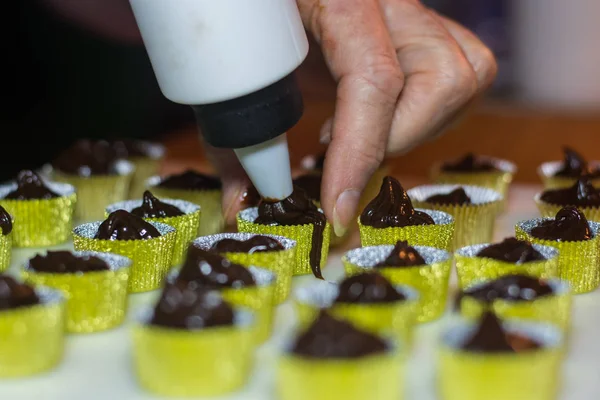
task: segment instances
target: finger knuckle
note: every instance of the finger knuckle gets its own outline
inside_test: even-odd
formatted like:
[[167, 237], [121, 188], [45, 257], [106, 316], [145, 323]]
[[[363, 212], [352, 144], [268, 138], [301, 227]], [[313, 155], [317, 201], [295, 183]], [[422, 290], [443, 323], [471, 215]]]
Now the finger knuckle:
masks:
[[378, 146], [378, 145], [369, 141], [364, 141], [363, 143], [359, 143], [353, 150], [353, 157], [356, 163], [367, 166], [375, 166], [380, 164], [383, 160], [385, 156], [385, 147]]
[[359, 78], [364, 84], [382, 94], [392, 102], [395, 103], [404, 85], [404, 77], [399, 67], [391, 65], [385, 65], [383, 66], [378, 66], [367, 69], [365, 73]]
[[482, 84], [487, 85], [491, 83], [497, 75], [498, 69], [496, 58], [492, 51], [487, 47], [483, 47], [479, 52], [477, 65], [475, 66], [481, 78], [480, 79]]
[[472, 66], [463, 58], [453, 63], [451, 67], [441, 71], [444, 75], [440, 85], [440, 90], [446, 94], [449, 98], [453, 98], [460, 102], [470, 99], [477, 91], [477, 76]]

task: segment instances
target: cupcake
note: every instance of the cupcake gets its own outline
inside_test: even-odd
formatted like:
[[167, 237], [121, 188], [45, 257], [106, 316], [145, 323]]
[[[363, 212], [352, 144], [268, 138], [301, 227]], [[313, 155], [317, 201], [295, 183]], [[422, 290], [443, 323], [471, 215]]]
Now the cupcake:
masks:
[[274, 202], [263, 200], [258, 207], [246, 209], [238, 213], [237, 219], [238, 231], [247, 233], [280, 235], [295, 240], [297, 244], [294, 275], [312, 274], [319, 279], [323, 278], [321, 270], [326, 264], [329, 249], [330, 227], [322, 211], [316, 207], [303, 190], [296, 188], [288, 198]]
[[326, 400], [333, 399], [356, 400], [370, 399], [385, 400], [396, 400], [402, 398], [404, 361], [398, 346], [375, 335], [359, 330], [349, 323], [335, 318], [323, 311], [309, 328], [301, 333], [284, 351], [278, 363], [277, 392], [278, 398], [282, 400]]
[[515, 274], [513, 275], [506, 275], [494, 280], [482, 281], [469, 286], [462, 290], [457, 299], [457, 305], [464, 316], [478, 318], [487, 310], [491, 308], [495, 314], [502, 318], [517, 318], [549, 323], [557, 326], [564, 330], [568, 329], [570, 322], [570, 318], [572, 299], [570, 287], [567, 282], [553, 278], [546, 280], [524, 275]]
[[0, 273], [6, 270], [10, 266], [12, 251], [12, 232], [13, 228], [12, 217], [1, 205], [0, 208]]
[[331, 282], [321, 281], [314, 281], [309, 285], [296, 289], [294, 298], [297, 313], [302, 327], [306, 328], [315, 320], [321, 310], [327, 310], [332, 316], [349, 321], [356, 327], [367, 332], [384, 335], [393, 332], [400, 338], [401, 342], [407, 344], [411, 342], [412, 332], [414, 327], [419, 295], [417, 291], [407, 286], [394, 286], [384, 277], [376, 272], [365, 272], [344, 279], [339, 285]]
[[224, 221], [221, 204], [222, 188], [222, 183], [218, 178], [202, 174], [191, 170], [188, 170], [182, 173], [168, 176], [162, 178], [155, 176], [150, 178], [147, 183], [147, 188], [160, 198], [179, 199], [191, 202], [200, 206], [202, 215], [198, 235], [208, 235], [218, 233], [222, 231], [224, 227]]
[[593, 186], [589, 178], [585, 177], [579, 179], [575, 184], [567, 188], [551, 189], [546, 190], [535, 196], [535, 200], [542, 217], [554, 217], [561, 208], [568, 206], [572, 206], [576, 207], [584, 213], [589, 220], [593, 221], [600, 222], [600, 190]]
[[416, 315], [416, 320], [422, 323], [438, 319], [444, 312], [446, 307], [449, 279], [452, 263], [451, 254], [446, 251], [430, 247], [416, 246], [411, 248], [406, 241], [400, 241], [393, 245], [385, 245], [359, 248], [349, 251], [343, 256], [342, 260], [347, 275], [352, 276], [367, 271], [377, 271], [387, 278], [394, 285], [407, 285], [416, 289], [419, 293], [419, 298]]
[[551, 400], [556, 398], [560, 382], [560, 366], [563, 354], [561, 331], [550, 324], [528, 323], [517, 320], [502, 322], [492, 313], [487, 312], [476, 325], [465, 322], [458, 323], [446, 331], [442, 337], [439, 353], [439, 386], [440, 398], [444, 400], [505, 400], [510, 399]]
[[131, 200], [117, 203], [110, 205], [106, 208], [106, 213], [109, 214], [120, 209], [125, 210], [148, 221], [161, 222], [176, 228], [176, 236], [173, 256], [172, 265], [180, 265], [184, 260], [188, 246], [196, 236], [199, 228], [201, 211], [199, 206], [188, 201], [167, 199], [161, 200], [157, 198], [149, 191], [145, 191], [142, 200]]
[[142, 314], [133, 330], [133, 350], [134, 370], [139, 383], [146, 390], [158, 396], [215, 396], [225, 394], [241, 388], [247, 380], [250, 370], [253, 353], [252, 336], [254, 332], [252, 314], [242, 310], [235, 309], [215, 292], [181, 283], [169, 284], [165, 287], [155, 308]]
[[480, 243], [486, 243], [492, 241], [497, 212], [501, 207], [502, 197], [499, 193], [489, 189], [475, 186], [439, 185], [424, 185], [408, 190], [407, 193], [413, 202], [414, 206], [421, 208], [442, 211], [452, 215], [455, 221], [455, 226], [453, 238], [453, 250], [469, 245]]
[[74, 250], [115, 253], [129, 258], [132, 262], [130, 269], [128, 290], [133, 293], [153, 290], [162, 286], [165, 278], [171, 266], [176, 235], [175, 229], [169, 225], [158, 222], [148, 222], [124, 210], [118, 210], [111, 213], [105, 221], [82, 224], [76, 227], [73, 231]]
[[379, 193], [364, 209], [358, 220], [361, 242], [362, 246], [369, 246], [390, 244], [394, 245], [400, 240], [406, 240], [412, 245], [428, 246], [451, 250], [454, 227], [454, 220], [449, 214], [437, 211], [415, 209], [410, 199], [399, 182], [394, 178], [389, 176], [384, 178]]
[[284, 237], [272, 235], [261, 235], [245, 233], [226, 233], [197, 238], [193, 243], [195, 247], [216, 252], [233, 262], [247, 267], [255, 265], [273, 272], [276, 276], [273, 301], [276, 306], [285, 301], [289, 295], [294, 267], [296, 260], [296, 241]]
[[45, 182], [35, 173], [25, 169], [19, 173], [15, 183], [0, 185], [0, 204], [12, 216], [14, 223], [12, 231], [12, 239], [15, 247], [33, 247], [52, 246], [66, 242], [69, 238], [72, 227], [73, 212], [77, 198], [74, 187], [67, 184], [51, 182]]
[[22, 274], [26, 282], [35, 285], [41, 285], [62, 291], [66, 297], [66, 328], [68, 332], [77, 333], [88, 333], [101, 331], [115, 327], [122, 323], [126, 313], [127, 303], [127, 286], [131, 261], [125, 257], [106, 253], [58, 251], [49, 251], [44, 255], [38, 254], [29, 260], [24, 267]]
[[120, 151], [126, 159], [134, 165], [134, 171], [129, 190], [129, 199], [136, 199], [141, 198], [146, 187], [146, 183], [149, 178], [158, 174], [161, 161], [164, 157], [165, 153], [165, 148], [160, 144], [142, 140], [128, 139], [124, 139], [113, 142], [112, 145]]
[[482, 280], [494, 280], [504, 275], [517, 274], [523, 274], [546, 279], [558, 277], [558, 251], [552, 247], [536, 244], [532, 244], [528, 241], [510, 237], [498, 243], [473, 245], [461, 248], [455, 254], [455, 258], [460, 288], [464, 288]]
[[35, 289], [27, 284], [21, 283], [6, 275], [0, 275], [0, 377], [18, 377], [31, 375], [48, 370], [56, 366], [62, 358], [64, 345], [64, 299], [59, 292], [45, 288], [39, 288]]
[[600, 185], [600, 163], [596, 161], [589, 162], [577, 152], [566, 146], [563, 148], [564, 156], [563, 161], [555, 161], [543, 163], [538, 169], [538, 173], [541, 178], [546, 189], [550, 189], [565, 188], [573, 186], [581, 177], [588, 177], [596, 185]]
[[558, 277], [569, 282], [574, 293], [583, 293], [595, 290], [600, 284], [600, 250], [599, 243], [600, 223], [588, 222], [584, 214], [578, 209], [574, 207], [565, 207], [558, 212], [554, 218], [537, 219], [521, 222], [516, 227], [517, 237], [542, 245], [555, 247], [558, 251]]
[[107, 141], [80, 140], [63, 152], [52, 163], [52, 174], [56, 180], [71, 184], [76, 188], [78, 199], [75, 210], [75, 218], [80, 221], [91, 221], [103, 218], [105, 209], [109, 204], [127, 199], [130, 182], [134, 169], [132, 164], [120, 158], [119, 152], [114, 149]]

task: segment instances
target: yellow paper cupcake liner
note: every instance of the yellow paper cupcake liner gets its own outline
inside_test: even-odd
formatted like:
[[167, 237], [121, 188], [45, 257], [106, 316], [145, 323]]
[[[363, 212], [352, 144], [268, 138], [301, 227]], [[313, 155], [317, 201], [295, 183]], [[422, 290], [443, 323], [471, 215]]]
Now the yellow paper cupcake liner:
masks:
[[[536, 204], [541, 216], [545, 218], [554, 218], [558, 212], [566, 206], [550, 204], [540, 200], [541, 193], [535, 196], [535, 200]], [[600, 207], [584, 207], [576, 206], [580, 211], [584, 213], [588, 221], [600, 222]]]
[[11, 263], [12, 249], [12, 232], [6, 235], [2, 234], [0, 230], [0, 273], [6, 271], [9, 267]]
[[[538, 174], [542, 181], [545, 190], [552, 189], [560, 189], [570, 187], [574, 185], [577, 182], [578, 178], [565, 177], [559, 176], [553, 176], [563, 167], [563, 161], [553, 161], [547, 162], [539, 166], [538, 170]], [[600, 186], [600, 179], [594, 179], [592, 181], [593, 185], [597, 187]], [[598, 166], [599, 162], [592, 162], [594, 166]]]
[[28, 376], [48, 370], [56, 366], [62, 360], [64, 344], [64, 300], [58, 292], [39, 287], [36, 291], [43, 303], [32, 306], [0, 311], [0, 378]]
[[93, 239], [101, 222], [95, 222], [77, 226], [73, 231], [73, 242], [75, 250], [82, 251], [92, 251], [113, 253], [127, 257], [132, 261], [129, 280], [128, 291], [133, 293], [154, 290], [161, 287], [169, 270], [170, 270], [176, 236], [175, 229], [168, 225], [156, 222], [151, 223], [159, 230], [162, 236], [146, 240], [107, 240]]
[[251, 322], [227, 327], [217, 327], [194, 331], [159, 327], [146, 324], [136, 324], [133, 329], [133, 353], [134, 369], [139, 383], [146, 390], [159, 396], [217, 396], [240, 389], [246, 382], [250, 372], [252, 362], [254, 329]]
[[577, 294], [589, 292], [594, 290], [600, 286], [600, 239], [598, 235], [600, 234], [600, 223], [589, 222], [590, 226], [594, 232], [594, 238], [588, 241], [562, 242], [538, 239], [532, 236], [528, 233], [534, 225], [540, 222], [540, 220], [531, 220], [517, 224], [515, 229], [517, 238], [529, 241], [541, 245], [555, 247], [558, 251], [558, 259], [556, 276], [569, 282], [574, 293]]
[[23, 279], [27, 282], [34, 285], [41, 285], [59, 290], [63, 293], [66, 299], [66, 331], [73, 333], [91, 333], [109, 329], [121, 324], [124, 319], [127, 307], [127, 288], [131, 261], [124, 257], [112, 254], [87, 252], [81, 254], [97, 256], [107, 262], [112, 269], [108, 271], [97, 271], [81, 273], [52, 273], [38, 272], [26, 266], [22, 273]]
[[[312, 224], [290, 226], [276, 225], [267, 225], [257, 224], [253, 222], [257, 216], [257, 208], [251, 208], [239, 212], [237, 218], [237, 227], [239, 232], [259, 234], [268, 234], [286, 237], [296, 241], [297, 245], [296, 252], [296, 261], [293, 273], [297, 275], [313, 274], [310, 262], [310, 254], [312, 246], [312, 235], [314, 227]], [[325, 267], [329, 251], [330, 229], [332, 229], [327, 222], [323, 235], [323, 240], [320, 264], [321, 269]]]
[[149, 178], [158, 174], [161, 161], [161, 159], [155, 159], [148, 157], [132, 157], [128, 159], [135, 167], [129, 190], [128, 199], [137, 199], [142, 197], [143, 193], [146, 189], [146, 183]]

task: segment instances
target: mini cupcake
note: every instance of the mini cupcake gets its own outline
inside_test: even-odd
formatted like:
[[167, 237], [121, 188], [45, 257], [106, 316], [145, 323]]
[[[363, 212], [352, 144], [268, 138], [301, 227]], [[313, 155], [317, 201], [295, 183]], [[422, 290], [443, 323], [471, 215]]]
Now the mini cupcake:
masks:
[[452, 245], [452, 240], [454, 229], [454, 219], [447, 213], [436, 211], [415, 209], [409, 197], [400, 184], [395, 178], [389, 176], [384, 178], [379, 194], [368, 204], [358, 219], [362, 246], [370, 246], [390, 244], [394, 245], [401, 240], [406, 240], [412, 245], [427, 246], [450, 250]]
[[550, 400], [555, 399], [558, 393], [560, 381], [560, 367], [563, 356], [563, 340], [559, 329], [549, 324], [541, 324], [527, 323], [517, 320], [502, 322], [492, 313], [486, 313], [476, 326], [465, 321], [449, 328], [442, 337], [439, 353], [439, 385], [440, 398], [444, 400], [505, 400], [509, 399]]
[[245, 233], [225, 233], [197, 238], [193, 243], [196, 247], [206, 250], [211, 250], [220, 254], [232, 262], [248, 267], [254, 265], [273, 272], [276, 276], [274, 296], [273, 301], [275, 305], [283, 303], [289, 295], [294, 267], [296, 260], [296, 241], [284, 237], [272, 235], [260, 235]]
[[125, 257], [106, 253], [58, 251], [49, 251], [44, 255], [37, 254], [27, 262], [22, 273], [23, 277], [27, 283], [49, 287], [62, 291], [66, 297], [66, 328], [68, 332], [77, 333], [88, 333], [101, 331], [115, 327], [121, 324], [125, 316], [127, 305], [127, 286], [131, 261]]
[[416, 316], [418, 322], [428, 322], [439, 318], [444, 312], [446, 307], [449, 279], [452, 263], [451, 254], [446, 251], [430, 247], [416, 246], [411, 248], [406, 241], [399, 241], [394, 245], [385, 245], [359, 248], [347, 252], [342, 259], [347, 276], [350, 276], [373, 270], [378, 271], [394, 285], [407, 285], [416, 289], [419, 293], [419, 299]]
[[228, 393], [241, 388], [249, 376], [253, 353], [254, 320], [252, 314], [245, 311], [234, 309], [215, 292], [179, 283], [166, 286], [155, 308], [141, 315], [133, 330], [133, 349], [134, 369], [139, 383], [146, 390], [158, 396], [216, 396]]
[[238, 231], [242, 232], [260, 234], [272, 234], [287, 237], [296, 241], [297, 245], [294, 275], [300, 275], [313, 273], [316, 278], [323, 279], [321, 270], [326, 264], [329, 249], [330, 227], [322, 211], [316, 207], [303, 190], [296, 189], [288, 198], [276, 202], [262, 201], [259, 207], [246, 209], [238, 213], [237, 219]]
[[565, 188], [573, 186], [581, 177], [588, 177], [596, 186], [600, 184], [600, 162], [597, 161], [589, 162], [573, 149], [565, 146], [563, 149], [564, 155], [563, 161], [555, 161], [543, 163], [538, 169], [538, 173], [541, 178], [546, 189], [550, 189]]
[[62, 153], [52, 164], [53, 169], [52, 173], [55, 179], [73, 185], [77, 191], [78, 199], [75, 210], [75, 219], [84, 222], [102, 219], [107, 205], [127, 199], [130, 182], [134, 169], [132, 164], [119, 158], [119, 154], [108, 142], [102, 141], [80, 140]]
[[392, 332], [398, 336], [402, 343], [409, 344], [412, 337], [412, 333], [416, 320], [416, 314], [419, 295], [415, 289], [403, 285], [394, 286], [385, 278], [377, 272], [365, 272], [345, 279], [338, 285], [332, 282], [322, 281], [314, 281], [309, 285], [295, 289], [295, 304], [300, 323], [303, 328], [309, 327], [319, 314], [320, 310], [327, 309], [328, 313], [334, 317], [346, 320], [361, 330], [375, 334], [388, 334]]
[[69, 238], [72, 227], [73, 212], [77, 197], [73, 186], [66, 184], [51, 182], [45, 182], [35, 173], [25, 169], [19, 173], [15, 183], [0, 185], [0, 206], [4, 207], [13, 217], [14, 223], [12, 233], [14, 247], [37, 247], [57, 245], [66, 242]]
[[73, 231], [74, 250], [83, 250], [113, 253], [128, 257], [132, 262], [130, 269], [128, 290], [133, 293], [153, 290], [162, 286], [165, 278], [171, 266], [176, 236], [175, 229], [169, 225], [158, 222], [148, 222], [124, 210], [117, 210], [110, 214], [105, 221], [82, 224], [76, 227]]
[[455, 221], [455, 228], [453, 238], [453, 250], [469, 245], [490, 242], [493, 237], [496, 216], [503, 200], [500, 194], [490, 189], [475, 186], [439, 185], [423, 185], [406, 191], [416, 207], [441, 211], [451, 214]]
[[323, 311], [310, 327], [299, 335], [292, 344], [285, 349], [278, 362], [277, 393], [280, 400], [328, 400], [333, 399], [356, 400], [370, 399], [385, 400], [396, 400], [402, 398], [404, 386], [403, 377], [405, 359], [400, 352], [398, 346], [375, 335], [359, 330], [349, 323], [335, 318]]
[[0, 273], [6, 270], [10, 266], [12, 251], [12, 232], [13, 228], [12, 217], [1, 205], [0, 208]]
[[191, 170], [188, 170], [182, 173], [161, 178], [157, 176], [151, 177], [147, 183], [147, 188], [160, 198], [179, 199], [191, 202], [201, 206], [202, 215], [198, 235], [209, 235], [221, 232], [224, 228], [224, 221], [221, 202], [222, 192], [222, 183], [218, 178], [202, 174]]
[[474, 245], [461, 248], [455, 254], [456, 267], [458, 275], [460, 288], [464, 288], [483, 280], [494, 280], [504, 275], [517, 274], [522, 274], [545, 279], [558, 277], [558, 251], [552, 247], [532, 243], [512, 237], [505, 239], [500, 243]]
[[142, 197], [146, 187], [146, 183], [149, 178], [158, 174], [160, 165], [165, 155], [165, 148], [160, 144], [143, 140], [125, 139], [112, 143], [113, 147], [117, 148], [124, 156], [126, 159], [134, 165], [134, 171], [129, 190], [129, 199], [137, 199]]
[[161, 222], [176, 228], [176, 237], [173, 255], [172, 265], [180, 265], [184, 260], [187, 249], [192, 240], [196, 238], [199, 227], [201, 211], [199, 205], [182, 200], [174, 200], [168, 199], [160, 200], [153, 195], [150, 191], [145, 191], [142, 200], [131, 200], [117, 203], [110, 205], [106, 208], [106, 213], [109, 214], [120, 209], [125, 210], [148, 221]]
[[536, 219], [522, 222], [516, 225], [517, 237], [542, 245], [555, 247], [558, 251], [558, 277], [569, 282], [574, 293], [583, 293], [595, 290], [600, 284], [600, 249], [599, 245], [600, 223], [588, 222], [584, 214], [575, 207], [565, 207], [558, 212], [555, 218]]
[[62, 358], [64, 345], [64, 300], [62, 295], [57, 291], [41, 287], [36, 289], [26, 284], [20, 283], [5, 275], [0, 275], [0, 378], [28, 376], [48, 370], [56, 366]]
[[557, 326], [566, 331], [569, 326], [572, 301], [571, 291], [568, 282], [552, 278], [548, 280], [536, 278], [526, 275], [504, 275], [496, 280], [483, 281], [469, 286], [462, 290], [457, 300], [457, 305], [465, 317], [478, 318], [487, 310], [491, 308], [495, 314], [502, 318], [516, 318], [549, 323]]
[[556, 189], [550, 189], [536, 195], [535, 200], [542, 217], [554, 217], [559, 210], [564, 207], [571, 206], [576, 207], [584, 213], [589, 220], [593, 221], [600, 222], [600, 190], [593, 186], [589, 178], [585, 177], [579, 179], [574, 185], [566, 188]]

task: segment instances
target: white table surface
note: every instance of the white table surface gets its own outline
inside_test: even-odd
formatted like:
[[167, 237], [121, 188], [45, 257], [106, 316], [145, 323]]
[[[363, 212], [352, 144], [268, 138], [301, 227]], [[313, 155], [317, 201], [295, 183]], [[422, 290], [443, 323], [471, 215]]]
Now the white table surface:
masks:
[[[25, 379], [0, 380], [0, 399], [15, 400], [82, 400], [148, 400], [158, 398], [144, 392], [137, 386], [131, 363], [131, 348], [129, 323], [118, 328], [107, 332], [87, 335], [72, 335], [67, 338], [65, 357], [62, 363], [53, 371]], [[600, 289], [593, 293], [577, 296], [574, 301], [573, 322], [570, 351], [563, 369], [563, 386], [560, 400], [591, 400], [600, 398]], [[293, 308], [288, 302], [277, 309], [275, 332], [273, 338], [257, 351], [255, 369], [246, 387], [238, 392], [218, 399], [224, 400], [267, 400], [276, 398], [273, 392], [277, 355], [282, 339], [289, 331], [295, 320]], [[415, 345], [407, 370], [405, 400], [437, 400], [435, 380], [435, 342], [449, 315], [444, 318], [417, 328]], [[538, 216], [532, 197], [539, 188], [532, 186], [516, 186], [512, 192], [508, 212], [497, 221], [496, 238], [500, 239], [513, 234], [513, 227], [517, 221]], [[331, 252], [325, 274], [327, 279], [338, 279], [343, 273], [339, 252]], [[140, 306], [152, 302], [158, 292], [130, 296], [129, 320]], [[36, 250], [15, 250], [11, 272], [15, 272], [22, 262], [34, 254]], [[294, 285], [306, 284], [312, 277], [294, 278]]]

